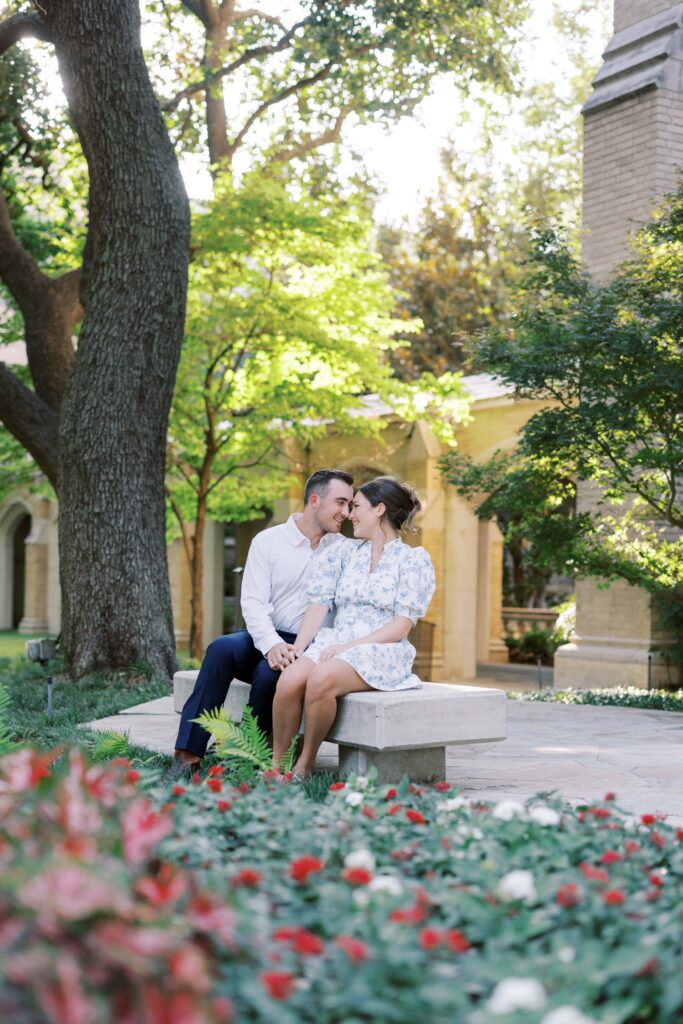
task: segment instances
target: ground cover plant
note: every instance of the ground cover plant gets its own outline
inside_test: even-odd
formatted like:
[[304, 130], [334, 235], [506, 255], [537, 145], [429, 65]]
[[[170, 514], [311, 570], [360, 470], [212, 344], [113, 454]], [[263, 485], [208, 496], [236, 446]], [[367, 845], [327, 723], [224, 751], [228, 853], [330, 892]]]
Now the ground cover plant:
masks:
[[652, 814], [633, 821], [623, 818], [611, 793], [596, 805], [573, 809], [546, 795], [518, 803], [472, 803], [447, 786], [376, 786], [371, 778], [335, 782], [315, 801], [303, 787], [270, 779], [233, 786], [219, 765], [185, 783], [163, 784], [158, 771], [134, 770], [124, 760], [90, 767], [78, 751], [51, 770], [50, 755], [23, 749], [0, 760], [0, 812], [4, 820], [0, 862], [0, 1018], [18, 1024], [215, 1022], [428, 1022], [541, 1024], [674, 1024], [683, 1014], [681, 895], [683, 833]]
[[593, 705], [627, 707], [642, 709], [683, 712], [683, 689], [674, 690], [656, 689], [649, 690], [635, 687], [616, 687], [607, 689], [584, 690], [569, 688], [565, 690], [552, 689], [522, 692], [508, 692], [510, 699], [581, 705]]

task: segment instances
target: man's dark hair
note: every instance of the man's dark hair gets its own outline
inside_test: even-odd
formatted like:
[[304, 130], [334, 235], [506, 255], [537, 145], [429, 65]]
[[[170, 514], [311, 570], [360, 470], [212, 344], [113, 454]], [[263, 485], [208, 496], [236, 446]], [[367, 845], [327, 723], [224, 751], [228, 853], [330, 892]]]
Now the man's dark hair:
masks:
[[353, 487], [353, 477], [348, 473], [344, 471], [333, 469], [322, 469], [313, 473], [308, 479], [305, 486], [304, 495], [304, 505], [307, 505], [313, 493], [323, 496], [326, 492], [332, 480], [339, 480]]

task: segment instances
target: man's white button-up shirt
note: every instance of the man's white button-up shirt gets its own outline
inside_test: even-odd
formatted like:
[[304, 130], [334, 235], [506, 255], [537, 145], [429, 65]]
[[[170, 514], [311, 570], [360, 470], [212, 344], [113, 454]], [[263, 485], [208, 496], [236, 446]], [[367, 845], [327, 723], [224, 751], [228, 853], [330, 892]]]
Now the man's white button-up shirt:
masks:
[[339, 538], [337, 534], [325, 534], [315, 550], [296, 524], [299, 514], [294, 514], [283, 524], [269, 528], [256, 535], [251, 543], [244, 571], [241, 594], [241, 605], [246, 627], [255, 645], [264, 655], [276, 644], [281, 642], [277, 630], [296, 634], [307, 605], [306, 596], [307, 587], [316, 558]]

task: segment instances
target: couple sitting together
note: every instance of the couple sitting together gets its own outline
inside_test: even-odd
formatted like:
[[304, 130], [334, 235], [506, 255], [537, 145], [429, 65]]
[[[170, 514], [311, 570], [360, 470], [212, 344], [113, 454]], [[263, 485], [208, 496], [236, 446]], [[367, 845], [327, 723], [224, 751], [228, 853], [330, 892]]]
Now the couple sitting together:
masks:
[[[218, 638], [207, 649], [193, 692], [183, 708], [174, 761], [177, 770], [199, 763], [205, 752], [210, 735], [192, 719], [223, 704], [233, 677], [251, 683], [249, 704], [262, 731], [273, 736], [273, 765], [279, 768], [305, 713], [304, 743], [293, 772], [302, 777], [312, 773], [317, 752], [336, 716], [336, 699], [350, 692], [414, 688], [420, 681], [411, 671], [416, 649], [407, 640], [410, 629], [425, 612], [435, 589], [434, 569], [425, 549], [404, 544], [399, 533], [409, 528], [421, 505], [413, 489], [386, 475], [363, 484], [354, 494], [352, 477], [346, 472], [326, 469], [315, 472], [305, 484], [304, 512], [258, 534], [251, 544], [244, 572], [241, 603], [246, 629]], [[352, 522], [354, 539], [338, 536], [346, 518]]]

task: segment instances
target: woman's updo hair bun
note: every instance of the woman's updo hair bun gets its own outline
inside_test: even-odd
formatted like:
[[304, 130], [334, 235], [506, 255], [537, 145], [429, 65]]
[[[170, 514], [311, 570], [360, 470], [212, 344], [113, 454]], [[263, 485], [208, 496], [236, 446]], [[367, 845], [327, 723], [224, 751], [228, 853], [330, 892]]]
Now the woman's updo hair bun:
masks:
[[377, 507], [380, 503], [384, 503], [386, 509], [385, 516], [392, 527], [398, 531], [416, 532], [416, 528], [413, 524], [414, 518], [421, 509], [421, 503], [414, 489], [406, 483], [402, 483], [392, 476], [379, 476], [360, 486], [359, 490], [366, 498], [372, 507]]

